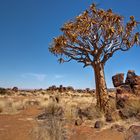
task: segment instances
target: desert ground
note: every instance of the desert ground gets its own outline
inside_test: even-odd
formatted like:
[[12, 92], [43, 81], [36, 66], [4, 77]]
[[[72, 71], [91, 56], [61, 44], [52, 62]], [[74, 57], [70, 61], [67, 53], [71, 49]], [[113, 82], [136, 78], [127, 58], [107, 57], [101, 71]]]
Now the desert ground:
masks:
[[[111, 103], [112, 116], [105, 117], [102, 112], [101, 112], [96, 108], [96, 104], [95, 91], [87, 89], [85, 90], [73, 90], [72, 87], [61, 89], [63, 88], [56, 88], [52, 87], [46, 90], [41, 89], [39, 90], [18, 90], [18, 88], [8, 89], [0, 88], [0, 140], [131, 140], [135, 138], [134, 140], [139, 140], [140, 136], [138, 132], [140, 132], [140, 115], [138, 111], [140, 104], [137, 103], [134, 111], [129, 111], [133, 108], [128, 108], [123, 111], [123, 115], [120, 115], [119, 111], [116, 108], [116, 104], [115, 100], [116, 96], [115, 90], [109, 90], [109, 95], [112, 102]], [[133, 112], [137, 110], [137, 113]]]

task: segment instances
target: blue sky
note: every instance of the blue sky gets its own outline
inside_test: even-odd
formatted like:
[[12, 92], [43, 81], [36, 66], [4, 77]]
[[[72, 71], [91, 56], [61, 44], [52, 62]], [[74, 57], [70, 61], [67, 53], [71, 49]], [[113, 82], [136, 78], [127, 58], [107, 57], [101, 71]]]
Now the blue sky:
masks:
[[[93, 0], [29, 0], [0, 0], [0, 87], [10, 87], [17, 86], [20, 88], [46, 88], [51, 85], [58, 85], [62, 84], [66, 86], [72, 86], [76, 88], [86, 88], [84, 87], [94, 88], [95, 87], [93, 70], [89, 67], [83, 69], [82, 65], [75, 62], [66, 63], [61, 65], [57, 62], [57, 58], [50, 54], [48, 50], [49, 45], [51, 42], [53, 37], [55, 37], [61, 34], [60, 29], [65, 22], [72, 19], [83, 11], [91, 4], [92, 4]], [[140, 47], [133, 47], [130, 51], [126, 52], [119, 52], [114, 55], [107, 63], [105, 67], [105, 74], [108, 87], [112, 87], [111, 77], [116, 73], [122, 72], [126, 73], [130, 69], [135, 70], [140, 76]], [[122, 15], [128, 19], [130, 15], [134, 15], [136, 19], [140, 21], [140, 7], [139, 9], [140, 1], [138, 0], [95, 0], [94, 2], [98, 3], [100, 8], [107, 9], [112, 8], [114, 12], [118, 13]]]

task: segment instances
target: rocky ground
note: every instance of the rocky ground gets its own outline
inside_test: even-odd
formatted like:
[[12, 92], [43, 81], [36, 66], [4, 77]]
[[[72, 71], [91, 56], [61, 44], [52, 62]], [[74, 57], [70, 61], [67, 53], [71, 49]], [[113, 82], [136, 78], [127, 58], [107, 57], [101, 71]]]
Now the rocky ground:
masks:
[[61, 86], [58, 88], [53, 86], [46, 90], [19, 90], [15, 87], [12, 89], [0, 89], [0, 140], [94, 140], [140, 140], [140, 89], [139, 91], [140, 83], [140, 78], [132, 71], [128, 71], [127, 76], [124, 82], [124, 74], [118, 74], [112, 77], [114, 85], [116, 89], [114, 90], [109, 90], [109, 94], [111, 106], [111, 115], [105, 115], [96, 108], [96, 102], [94, 90], [87, 89], [83, 90], [75, 90], [71, 87], [65, 87]]

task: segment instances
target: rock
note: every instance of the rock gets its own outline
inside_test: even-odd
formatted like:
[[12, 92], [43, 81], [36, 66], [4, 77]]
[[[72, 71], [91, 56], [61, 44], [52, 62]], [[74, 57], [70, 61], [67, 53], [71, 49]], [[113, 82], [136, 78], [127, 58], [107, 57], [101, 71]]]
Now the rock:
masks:
[[140, 96], [140, 85], [134, 85], [133, 88], [134, 93], [139, 96]]
[[132, 90], [130, 86], [131, 85], [124, 85], [126, 84], [122, 85], [116, 88], [116, 94], [118, 94], [131, 93], [132, 91]]
[[136, 76], [135, 79], [135, 84], [140, 86], [140, 76]]
[[119, 109], [126, 107], [125, 106], [125, 104], [129, 97], [129, 95], [116, 95], [116, 108]]
[[119, 132], [124, 132], [125, 130], [124, 126], [122, 126], [118, 124], [113, 124], [115, 125], [111, 126], [111, 129], [116, 130]]
[[137, 110], [129, 108], [123, 108], [125, 109], [121, 109], [119, 112], [121, 118], [123, 119], [127, 119], [132, 117], [136, 117], [137, 113]]
[[125, 79], [125, 84], [131, 85], [130, 86], [131, 88], [133, 93], [137, 95], [140, 95], [140, 76], [137, 76], [134, 71], [130, 71], [130, 69], [127, 74], [126, 81]]
[[130, 126], [128, 130], [129, 132], [133, 132], [135, 134], [140, 134], [140, 126], [135, 125], [131, 125], [133, 126]]
[[78, 107], [78, 111], [76, 112], [78, 112], [78, 116], [81, 118], [85, 118], [91, 120], [93, 119], [94, 115], [92, 111], [92, 108], [90, 107], [88, 107], [83, 109], [79, 108]]
[[124, 84], [123, 82], [124, 78], [124, 74], [122, 73], [114, 75], [112, 78], [113, 83], [115, 87], [117, 87], [116, 91], [118, 95], [119, 94], [129, 93], [133, 94], [140, 95], [140, 76], [138, 76], [134, 73], [136, 72], [132, 70], [130, 70], [127, 72], [127, 76]]
[[119, 87], [117, 87], [116, 92], [116, 105], [117, 109], [124, 108], [125, 106], [125, 102], [128, 100], [132, 93], [132, 91], [129, 85], [123, 85]]
[[126, 94], [118, 95], [117, 93], [116, 98], [116, 108], [119, 109], [124, 108], [127, 100], [128, 100], [130, 96], [128, 95], [130, 94]]
[[101, 121], [96, 121], [94, 127], [95, 128], [99, 128], [103, 127], [103, 122]]
[[117, 74], [113, 76], [112, 75], [112, 79], [114, 87], [117, 87], [123, 84], [124, 80], [124, 73], [121, 73]]
[[140, 126], [139, 126], [134, 125], [130, 126], [126, 133], [126, 140], [140, 140]]
[[75, 125], [78, 126], [82, 125], [83, 121], [83, 120], [79, 118], [80, 119], [75, 120]]
[[137, 119], [140, 120], [140, 114], [139, 112], [136, 116]]
[[106, 122], [112, 122], [113, 120], [111, 114], [107, 113], [105, 116], [106, 120]]
[[126, 78], [125, 83], [130, 85], [132, 85], [130, 86], [135, 85], [135, 78], [136, 76], [135, 71], [131, 70], [130, 69], [127, 73], [127, 77]]
[[41, 113], [43, 114], [39, 114], [37, 117], [38, 120], [43, 120], [48, 119], [48, 114], [46, 113]]

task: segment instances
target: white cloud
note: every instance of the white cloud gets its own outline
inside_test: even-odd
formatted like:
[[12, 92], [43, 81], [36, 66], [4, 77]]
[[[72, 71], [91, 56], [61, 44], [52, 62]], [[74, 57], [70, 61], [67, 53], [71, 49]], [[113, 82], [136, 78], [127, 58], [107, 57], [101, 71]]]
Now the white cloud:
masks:
[[53, 76], [57, 79], [59, 79], [64, 77], [64, 75], [55, 74], [57, 75]]
[[31, 73], [26, 73], [22, 74], [22, 77], [25, 78], [30, 78], [30, 77], [34, 78], [39, 81], [44, 81], [47, 75], [45, 74]]

